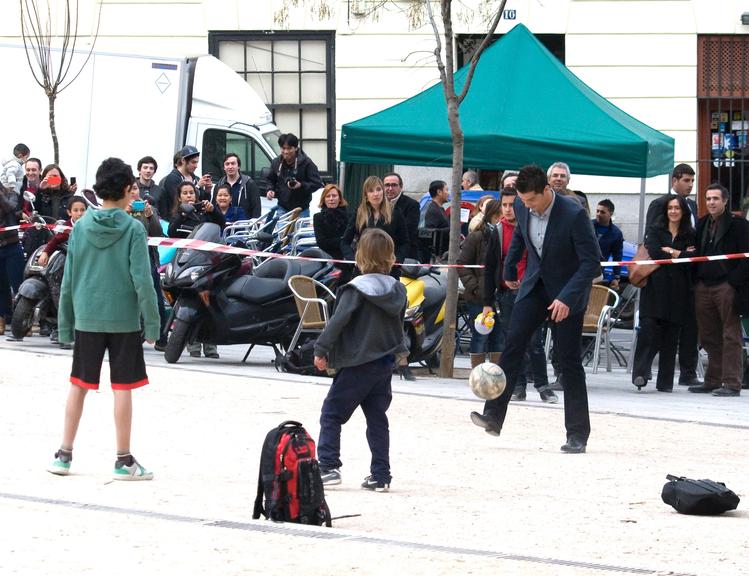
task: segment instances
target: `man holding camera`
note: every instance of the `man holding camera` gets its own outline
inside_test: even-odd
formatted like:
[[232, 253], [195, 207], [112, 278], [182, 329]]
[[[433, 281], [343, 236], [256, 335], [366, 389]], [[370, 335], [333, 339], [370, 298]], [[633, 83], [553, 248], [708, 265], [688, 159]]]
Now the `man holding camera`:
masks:
[[313, 192], [323, 187], [323, 183], [319, 174], [317, 166], [312, 161], [299, 147], [299, 139], [293, 134], [289, 133], [280, 135], [278, 142], [282, 153], [271, 162], [271, 172], [268, 179], [270, 185], [267, 194], [268, 200], [278, 199], [278, 216], [297, 208], [301, 208], [300, 217], [309, 217], [309, 206]]

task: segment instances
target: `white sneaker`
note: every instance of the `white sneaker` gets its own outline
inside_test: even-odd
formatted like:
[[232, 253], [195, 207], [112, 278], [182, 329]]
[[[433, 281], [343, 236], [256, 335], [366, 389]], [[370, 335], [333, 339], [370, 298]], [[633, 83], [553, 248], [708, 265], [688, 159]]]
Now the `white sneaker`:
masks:
[[129, 466], [118, 460], [116, 461], [113, 476], [113, 480], [124, 481], [152, 480], [154, 476], [152, 472], [148, 471], [133, 458], [133, 464]]

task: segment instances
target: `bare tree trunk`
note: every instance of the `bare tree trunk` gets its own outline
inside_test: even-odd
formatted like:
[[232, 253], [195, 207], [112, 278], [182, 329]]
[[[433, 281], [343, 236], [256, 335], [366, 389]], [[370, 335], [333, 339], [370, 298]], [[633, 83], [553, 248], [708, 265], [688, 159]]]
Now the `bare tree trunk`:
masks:
[[59, 165], [59, 144], [56, 130], [55, 113], [55, 106], [56, 94], [52, 91], [48, 96], [49, 107], [48, 107], [50, 131], [53, 143], [54, 163]]
[[[450, 222], [450, 238], [448, 256], [448, 264], [456, 264], [459, 253], [461, 230], [461, 185], [464, 144], [464, 135], [460, 125], [457, 98], [453, 97], [448, 104], [448, 121], [452, 136], [453, 150], [452, 181], [450, 187], [452, 192]], [[440, 376], [446, 378], [452, 378], [454, 370], [454, 359], [456, 343], [457, 306], [458, 300], [458, 276], [456, 268], [452, 267], [448, 271], [443, 340], [441, 349]]]
[[[453, 53], [454, 39], [453, 35], [450, 0], [442, 0], [441, 5], [442, 18], [444, 26], [445, 66], [440, 68], [447, 105], [447, 113], [452, 139], [453, 149], [452, 180], [450, 188], [452, 194], [448, 259], [448, 264], [453, 265], [457, 262], [460, 244], [461, 224], [460, 220], [461, 190], [461, 182], [464, 146], [464, 137], [459, 118], [459, 101], [456, 95], [453, 74], [454, 68]], [[439, 373], [442, 378], [453, 377], [457, 315], [458, 283], [457, 268], [449, 267], [448, 271], [443, 338]]]

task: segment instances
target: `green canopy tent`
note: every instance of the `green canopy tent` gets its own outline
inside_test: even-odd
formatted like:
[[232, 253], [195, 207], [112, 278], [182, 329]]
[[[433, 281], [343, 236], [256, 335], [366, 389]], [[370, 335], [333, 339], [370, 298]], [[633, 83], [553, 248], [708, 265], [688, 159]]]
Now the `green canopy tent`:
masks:
[[[566, 162], [576, 174], [645, 178], [670, 172], [673, 166], [674, 148], [673, 139], [651, 128], [625, 113], [583, 83], [552, 55], [525, 26], [519, 24], [484, 52], [478, 63], [470, 90], [460, 108], [460, 118], [465, 137], [464, 166], [489, 169], [515, 168], [532, 162], [545, 167], [558, 160]], [[342, 126], [340, 159], [348, 163], [395, 164], [426, 166], [452, 166], [452, 145], [442, 85], [438, 84], [388, 109]], [[466, 65], [455, 73], [456, 91], [461, 91], [468, 69]]]

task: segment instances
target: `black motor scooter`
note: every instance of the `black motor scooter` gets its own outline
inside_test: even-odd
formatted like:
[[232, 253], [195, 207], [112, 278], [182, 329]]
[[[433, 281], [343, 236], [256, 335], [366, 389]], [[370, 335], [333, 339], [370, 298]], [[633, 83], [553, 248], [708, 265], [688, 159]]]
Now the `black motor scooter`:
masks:
[[44, 249], [44, 245], [37, 248], [27, 261], [24, 272], [24, 279], [20, 286], [16, 295], [11, 325], [11, 332], [15, 340], [21, 340], [27, 335], [35, 320], [45, 321], [52, 326], [56, 326], [61, 286], [67, 250], [67, 245], [63, 244], [49, 258], [46, 266], [39, 265], [38, 259]]
[[[162, 287], [175, 298], [170, 323], [172, 327], [164, 357], [170, 364], [178, 361], [186, 344], [196, 342], [220, 345], [246, 344], [272, 346], [278, 356], [278, 347], [287, 347], [299, 321], [299, 317], [293, 296], [288, 287], [288, 279], [294, 275], [311, 276], [334, 290], [340, 272], [331, 263], [285, 259], [271, 259], [263, 262], [248, 273], [251, 260], [231, 253], [211, 252], [187, 249], [179, 249], [165, 271]], [[189, 235], [191, 239], [221, 243], [221, 231], [218, 225], [204, 222]], [[319, 249], [311, 249], [300, 255], [312, 258], [331, 258]]]

